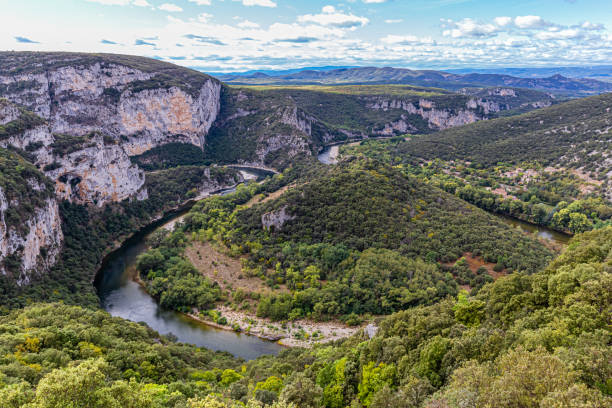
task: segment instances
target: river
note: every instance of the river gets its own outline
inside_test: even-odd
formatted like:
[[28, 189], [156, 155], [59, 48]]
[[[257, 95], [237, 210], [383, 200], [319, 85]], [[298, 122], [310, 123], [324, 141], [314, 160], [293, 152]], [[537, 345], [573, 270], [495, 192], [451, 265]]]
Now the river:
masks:
[[567, 244], [572, 236], [551, 229], [546, 227], [533, 224], [514, 218], [508, 216], [496, 214], [497, 217], [507, 224], [513, 227], [517, 227], [526, 232], [537, 235], [539, 237], [563, 245]]
[[[178, 341], [214, 350], [227, 351], [236, 356], [249, 360], [268, 354], [276, 354], [284, 348], [279, 344], [252, 336], [214, 328], [189, 318], [178, 312], [163, 309], [134, 279], [137, 275], [136, 266], [136, 258], [147, 249], [145, 243], [148, 236], [159, 228], [170, 228], [188, 212], [188, 208], [184, 208], [151, 225], [129, 239], [122, 246], [107, 257], [97, 275], [95, 283], [102, 307], [112, 315], [136, 322], [144, 322], [150, 327], [160, 333], [174, 335]], [[267, 172], [248, 170], [241, 171], [246, 180], [259, 178]], [[235, 191], [235, 187], [218, 192], [222, 195]]]
[[[568, 235], [549, 228], [529, 223], [518, 219], [503, 215], [494, 214], [504, 222], [513, 227], [517, 227], [526, 232], [533, 234], [535, 233], [539, 237], [562, 245], [566, 245], [572, 237]], [[339, 150], [341, 144], [327, 145], [319, 153], [317, 157], [320, 162], [326, 164], [336, 164], [338, 160]], [[350, 141], [352, 142], [346, 142], [350, 145], [357, 144], [360, 142]]]

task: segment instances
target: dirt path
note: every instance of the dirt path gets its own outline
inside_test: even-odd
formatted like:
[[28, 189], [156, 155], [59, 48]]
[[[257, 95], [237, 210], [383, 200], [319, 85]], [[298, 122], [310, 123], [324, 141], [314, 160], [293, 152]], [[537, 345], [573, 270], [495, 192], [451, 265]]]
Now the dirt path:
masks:
[[[237, 310], [226, 305], [219, 305], [216, 310], [227, 319], [227, 324], [221, 325], [210, 320], [208, 316], [197, 313], [190, 314], [191, 317], [216, 327], [231, 330], [239, 326], [241, 332], [276, 341], [283, 345], [290, 347], [309, 347], [314, 344], [326, 342], [348, 337], [357, 332], [362, 327], [349, 327], [340, 322], [316, 322], [304, 319], [285, 323], [273, 322], [268, 319], [256, 317], [254, 313], [255, 307], [252, 303], [247, 309], [252, 310]], [[240, 258], [233, 258], [218, 250], [208, 242], [203, 243], [195, 241], [187, 247], [184, 254], [203, 275], [216, 282], [225, 290], [238, 289], [251, 293], [268, 294], [274, 292], [260, 278], [243, 276]], [[286, 287], [282, 286], [273, 293], [289, 293]]]
[[295, 183], [290, 185], [287, 185], [273, 192], [266, 196], [259, 194], [251, 198], [245, 205], [248, 208], [252, 207], [253, 205], [266, 202], [277, 198], [281, 196], [285, 192], [291, 188], [295, 187]]

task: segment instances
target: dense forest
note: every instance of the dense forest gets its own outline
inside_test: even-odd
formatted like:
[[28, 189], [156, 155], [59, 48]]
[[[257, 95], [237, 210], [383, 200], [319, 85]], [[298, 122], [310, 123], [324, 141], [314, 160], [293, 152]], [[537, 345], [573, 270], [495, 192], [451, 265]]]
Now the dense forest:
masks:
[[[289, 188], [291, 177], [278, 176], [267, 183], [240, 188], [235, 194], [211, 198], [195, 205], [186, 217], [182, 229], [156, 240], [151, 249], [139, 259], [139, 268], [151, 292], [167, 307], [185, 311], [193, 307], [203, 310], [214, 308], [215, 303], [230, 296], [200, 274], [181, 254], [189, 242], [208, 241], [235, 257], [242, 256], [242, 271], [245, 276], [259, 277], [272, 288], [287, 287], [292, 294], [281, 291], [273, 295], [245, 294], [257, 302], [257, 315], [279, 320], [307, 317], [322, 320], [334, 317], [351, 322], [360, 322], [357, 316], [365, 314], [387, 314], [421, 304], [431, 304], [449, 295], [456, 296], [459, 284], [466, 285], [475, 293], [485, 284], [493, 280], [484, 267], [474, 272], [457, 260], [468, 254], [506, 274], [514, 271], [537, 272], [553, 255], [542, 244], [515, 231], [493, 217], [440, 190], [425, 185], [393, 168], [368, 160], [343, 163], [299, 179], [278, 198], [251, 205], [246, 202], [269, 188], [268, 184], [280, 182]], [[262, 219], [285, 214], [285, 224], [264, 228]]]
[[[611, 93], [562, 103], [556, 95], [516, 88], [464, 88], [457, 82], [450, 90], [403, 85], [339, 85], [229, 86], [196, 71], [145, 58], [105, 54], [0, 52], [0, 75], [17, 77], [80, 68], [140, 70], [139, 78], [96, 91], [93, 107], [119, 105], [123, 97], [180, 89], [195, 101], [204, 86], [217, 87], [221, 100], [214, 101], [203, 147], [178, 142], [184, 135], [165, 133], [158, 146], [129, 159], [145, 172], [145, 185], [129, 199], [97, 206], [58, 200], [54, 184], [43, 172], [64, 167], [58, 161], [72, 154], [76, 165], [86, 158], [73, 154], [98, 140], [118, 146], [144, 133], [102, 135], [85, 115], [60, 119], [83, 127], [73, 134], [52, 113], [62, 102], [79, 103], [79, 91], [69, 87], [54, 96], [58, 82], [49, 83], [50, 113], [47, 120], [1, 98], [0, 106], [12, 120], [1, 118], [0, 143], [24, 146], [0, 148], [0, 231], [3, 235], [0, 283], [0, 406], [11, 408], [420, 408], [612, 408], [612, 276]], [[175, 310], [238, 332], [253, 333], [220, 313], [239, 315], [249, 327], [256, 319], [273, 328], [291, 326], [288, 337], [307, 336], [301, 325], [340, 327], [346, 334], [322, 335], [327, 340], [246, 361], [229, 354], [181, 343], [174, 334], [161, 335], [144, 324], [113, 317], [102, 309], [92, 281], [106, 256], [134, 233], [153, 230], [179, 208], [189, 212], [170, 230], [160, 228], [148, 235], [133, 277], [159, 304], [163, 313]], [[44, 274], [32, 273], [32, 281], [19, 287], [12, 274], [20, 269], [24, 247], [11, 248], [10, 234], [30, 232], [33, 213], [57, 199], [64, 242], [56, 263]], [[567, 244], [552, 244], [504, 223], [499, 214], [565, 233]], [[365, 140], [341, 147], [338, 164], [320, 164], [313, 155], [330, 143], [392, 135], [387, 140]], [[0, 94], [34, 103], [35, 80], [0, 83]], [[232, 163], [273, 166], [279, 173], [247, 184], [239, 171], [222, 165]], [[47, 124], [47, 138], [20, 145], [10, 141]], [[47, 143], [56, 159], [37, 169], [34, 155]], [[440, 121], [455, 115], [478, 123], [446, 129]], [[232, 274], [219, 276], [220, 263], [232, 263]], [[201, 197], [233, 185], [232, 193]], [[380, 75], [392, 72], [367, 69], [358, 73]], [[31, 244], [41, 258], [48, 250]]]
[[572, 168], [583, 167], [597, 179], [605, 179], [610, 167], [605, 159], [612, 148], [612, 138], [609, 127], [612, 114], [609, 108], [612, 104], [612, 94], [603, 94], [596, 96], [579, 99], [537, 110], [522, 115], [480, 122], [443, 131], [432, 135], [412, 138], [408, 141], [397, 146], [397, 155], [419, 159], [465, 160], [489, 167], [501, 162], [517, 164], [527, 161], [536, 161], [544, 165], [562, 166]]
[[[35, 285], [19, 287], [7, 276], [0, 276], [0, 308], [4, 309], [24, 306], [34, 300], [63, 301], [69, 303], [96, 307], [99, 302], [94, 288], [91, 283], [103, 257], [121, 241], [152, 222], [155, 218], [197, 196], [199, 191], [203, 189], [215, 190], [225, 186], [231, 186], [242, 180], [237, 170], [229, 168], [215, 167], [184, 166], [147, 174], [146, 183], [149, 198], [141, 201], [135, 200], [126, 200], [99, 208], [64, 201], [60, 203], [60, 212], [64, 237], [64, 246], [57, 263], [47, 275], [41, 277]], [[52, 184], [30, 164], [14, 155], [7, 155], [13, 160], [21, 160], [21, 166], [11, 167], [11, 171], [1, 174], [12, 174], [13, 169], [30, 174], [38, 174], [47, 184], [49, 191], [53, 191]], [[11, 177], [9, 187], [19, 188], [22, 194], [43, 194], [36, 190], [27, 188], [28, 183], [19, 183], [20, 177]], [[30, 206], [12, 207], [24, 211], [36, 203], [35, 198], [29, 197]], [[6, 189], [12, 194], [12, 189]]]
[[243, 363], [223, 354], [174, 343], [141, 325], [110, 317], [107, 313], [59, 304], [33, 305], [0, 318], [0, 348], [4, 357], [0, 361], [0, 396], [5, 407], [165, 407], [212, 408], [268, 405], [275, 407], [466, 407], [610, 407], [611, 379], [609, 318], [612, 304], [612, 226], [576, 236], [564, 253], [537, 274], [514, 273], [486, 285], [473, 297], [463, 292], [456, 297], [450, 296], [435, 304], [418, 306], [394, 314], [382, 320], [378, 333], [371, 340], [362, 332], [342, 342], [305, 349], [288, 350], [275, 357], [270, 356]]
[[452, 160], [435, 159], [426, 161], [404, 153], [406, 143], [403, 137], [390, 140], [380, 141], [365, 141], [356, 146], [348, 146], [340, 148], [344, 156], [368, 157], [394, 165], [405, 173], [415, 176], [421, 180], [455, 195], [464, 200], [490, 212], [502, 214], [571, 234], [611, 224], [612, 210], [608, 180], [600, 181], [587, 174], [585, 168], [573, 169], [548, 167], [536, 161], [516, 163], [500, 161], [490, 166], [484, 166], [477, 162], [463, 161], [456, 158]]

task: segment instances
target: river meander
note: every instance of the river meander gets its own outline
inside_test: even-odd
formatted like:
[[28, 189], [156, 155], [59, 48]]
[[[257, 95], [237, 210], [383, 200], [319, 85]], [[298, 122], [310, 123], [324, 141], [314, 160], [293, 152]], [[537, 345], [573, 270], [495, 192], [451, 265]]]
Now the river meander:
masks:
[[[110, 254], [104, 261], [95, 282], [102, 307], [112, 315], [136, 322], [143, 322], [161, 334], [173, 334], [178, 341], [214, 350], [227, 351], [234, 355], [248, 360], [267, 354], [276, 354], [284, 348], [279, 344], [252, 336], [214, 328], [194, 320], [178, 312], [163, 309], [135, 280], [137, 276], [136, 265], [136, 258], [147, 249], [146, 238], [158, 228], [166, 228], [178, 221], [189, 209], [184, 208], [169, 215], [162, 220], [152, 224], [129, 239], [117, 250]], [[256, 173], [252, 170], [245, 170], [246, 179], [252, 179], [262, 175]], [[218, 192], [218, 194], [226, 194], [236, 189], [232, 188]]]

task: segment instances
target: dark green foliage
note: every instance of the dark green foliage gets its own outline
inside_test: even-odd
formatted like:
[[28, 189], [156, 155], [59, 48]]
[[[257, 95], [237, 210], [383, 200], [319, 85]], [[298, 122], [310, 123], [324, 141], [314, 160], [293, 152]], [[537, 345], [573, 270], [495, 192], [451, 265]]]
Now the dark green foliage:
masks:
[[104, 89], [102, 94], [107, 97], [114, 103], [118, 103], [120, 99], [121, 95], [121, 91], [115, 88], [109, 87], [111, 88], [106, 88]]
[[44, 172], [48, 172], [61, 168], [62, 166], [59, 162], [55, 161], [51, 163], [44, 166], [43, 169]]
[[[45, 206], [45, 201], [54, 197], [54, 188], [53, 183], [49, 180], [33, 165], [17, 154], [8, 150], [0, 148], [0, 188], [9, 206], [4, 215], [6, 224], [8, 228], [15, 228], [20, 235], [27, 234], [27, 227], [26, 220], [29, 219], [37, 208], [41, 208]], [[43, 188], [33, 188], [34, 184]]]
[[[146, 183], [149, 199], [141, 201], [126, 201], [107, 205], [101, 209], [67, 202], [60, 203], [60, 212], [64, 237], [64, 246], [59, 260], [47, 275], [41, 277], [37, 283], [19, 288], [9, 279], [0, 279], [0, 304], [6, 308], [13, 308], [25, 305], [29, 299], [63, 301], [68, 303], [94, 306], [98, 305], [98, 299], [91, 283], [103, 257], [113, 248], [116, 242], [121, 240], [152, 222], [154, 218], [194, 197], [206, 180], [203, 168], [191, 167], [183, 167], [147, 175]], [[237, 180], [237, 170], [221, 168], [210, 168], [211, 180], [220, 185], [233, 185]], [[53, 192], [52, 184], [47, 179], [43, 179], [48, 184]], [[22, 187], [28, 185], [21, 182]]]
[[182, 231], [177, 231], [168, 235], [162, 242], [153, 245], [151, 250], [140, 255], [137, 262], [137, 267], [143, 279], [145, 279], [147, 290], [151, 295], [158, 299], [161, 305], [166, 308], [181, 311], [190, 312], [194, 306], [200, 310], [212, 309], [217, 301], [221, 299], [221, 291], [217, 284], [213, 284], [206, 278], [188, 261], [181, 257], [186, 240]]
[[[426, 162], [417, 161], [409, 154], [400, 153], [406, 144], [400, 137], [384, 141], [362, 141], [359, 146], [342, 147], [342, 154], [348, 156], [367, 157], [398, 165], [404, 173], [412, 175], [427, 183], [431, 184], [487, 211], [512, 217], [567, 233], [574, 233], [601, 227], [609, 223], [612, 216], [612, 208], [606, 199], [608, 187], [605, 181], [599, 186], [589, 183], [570, 172], [545, 169], [544, 165], [532, 162], [522, 163], [518, 166], [499, 161], [495, 166], [485, 167], [478, 163], [467, 164], [456, 160], [446, 161], [437, 159]], [[511, 195], [504, 196], [492, 190], [504, 185]]]
[[[259, 159], [255, 152], [267, 146], [267, 141], [273, 134], [276, 139], [282, 138], [286, 145], [283, 151], [276, 146], [266, 151], [265, 163], [284, 168], [296, 150], [318, 152], [321, 147], [333, 142], [376, 136], [389, 136], [389, 123], [407, 122], [410, 133], [431, 133], [435, 128], [419, 114], [409, 112], [410, 108], [428, 110], [432, 108], [454, 115], [466, 110], [468, 102], [475, 96], [454, 93], [434, 88], [418, 88], [390, 85], [371, 86], [316, 86], [286, 87], [278, 86], [223, 88], [221, 96], [221, 110], [218, 118], [207, 136], [205, 152], [207, 158], [224, 163], [234, 163], [238, 161], [251, 161]], [[504, 108], [514, 108], [535, 101], [550, 101], [550, 96], [536, 91], [516, 90], [517, 96], [511, 97], [483, 95], [477, 93], [477, 97], [500, 104]], [[476, 106], [472, 111], [480, 117], [492, 118], [498, 114], [485, 111], [482, 107]], [[302, 126], [304, 131], [296, 130], [295, 125]], [[400, 134], [396, 129], [391, 134]]]
[[[12, 136], [18, 135], [27, 130], [29, 130], [46, 123], [44, 119], [33, 113], [22, 108], [18, 108], [20, 112], [20, 116], [16, 119], [0, 126], [0, 140], [6, 139]], [[8, 100], [0, 98], [0, 108], [8, 104]]]
[[[450, 294], [456, 294], [456, 287], [451, 275], [443, 272], [436, 265], [410, 259], [416, 257], [431, 261], [453, 261], [470, 251], [490, 262], [500, 260], [513, 269], [535, 272], [551, 257], [550, 252], [536, 242], [511, 229], [491, 216], [468, 205], [442, 191], [428, 187], [394, 169], [372, 162], [343, 163], [310, 178], [300, 186], [290, 189], [279, 198], [250, 208], [240, 208], [235, 205], [245, 202], [254, 192], [240, 200], [242, 192], [224, 197], [216, 197], [194, 207], [185, 220], [187, 230], [248, 255], [247, 271], [266, 279], [270, 285], [283, 281], [295, 291], [293, 296], [279, 295], [260, 298], [257, 314], [278, 319], [303, 315], [320, 318], [358, 313], [385, 314], [415, 305], [431, 303]], [[280, 213], [284, 210], [290, 217], [281, 227], [268, 230], [262, 228], [262, 215], [269, 213]], [[488, 279], [484, 277], [464, 277], [477, 287], [482, 286]]]
[[612, 150], [612, 135], [607, 129], [612, 113], [606, 110], [612, 99], [611, 93], [575, 100], [515, 117], [497, 119], [445, 130], [436, 134], [412, 139], [399, 145], [392, 154], [404, 158], [422, 159], [467, 160], [485, 166], [492, 166], [500, 162], [513, 163], [518, 164], [525, 161], [536, 161], [544, 165], [561, 165], [569, 167], [577, 167], [586, 166], [589, 171], [605, 173], [610, 170], [599, 161], [600, 153]]
[[89, 147], [95, 146], [95, 143], [91, 143], [91, 135], [80, 136], [63, 134], [54, 134], [54, 140], [51, 146], [53, 154], [62, 157], [64, 157], [70, 154], [83, 149]]
[[[197, 387], [198, 374], [208, 371], [219, 371], [220, 366], [229, 370], [239, 368], [239, 361], [227, 354], [172, 342], [143, 325], [112, 317], [104, 311], [94, 310], [54, 303], [50, 304], [37, 304], [0, 317], [0, 350], [3, 356], [0, 366], [0, 371], [3, 381], [0, 393], [7, 391], [6, 385], [24, 382], [27, 390], [33, 389], [54, 370], [63, 370], [87, 361], [102, 362], [105, 382], [111, 384], [122, 380], [146, 383], [162, 396], [154, 407], [173, 407], [175, 403], [158, 404], [167, 399], [174, 390], [186, 400], [186, 396], [205, 395], [208, 387]], [[22, 390], [25, 399], [32, 397]], [[166, 388], [155, 384], [168, 384]], [[3, 394], [3, 405], [7, 394]]]
[[[338, 344], [317, 346], [311, 350], [286, 352], [273, 359], [260, 359], [248, 363], [248, 374], [258, 379], [281, 374], [282, 367], [291, 367], [291, 372], [281, 394], [293, 401], [311, 401], [308, 395], [320, 395], [310, 406], [341, 407], [351, 406], [400, 407], [441, 406], [571, 406], [572, 398], [594, 407], [608, 406], [611, 400], [609, 382], [612, 372], [606, 355], [610, 353], [610, 330], [607, 320], [612, 303], [609, 293], [611, 281], [612, 226], [575, 237], [567, 250], [540, 273], [531, 275], [516, 273], [484, 286], [475, 298], [461, 293], [457, 299], [447, 299], [430, 306], [421, 306], [393, 314], [380, 322], [378, 334], [372, 340], [361, 334]], [[556, 405], [539, 405], [542, 400], [563, 402]], [[322, 388], [322, 396], [312, 385], [313, 381]], [[300, 382], [310, 384], [307, 388], [299, 387]]]
[[206, 163], [202, 150], [198, 147], [194, 145], [186, 143], [169, 143], [149, 150], [141, 155], [131, 157], [131, 160], [146, 171], [151, 171], [180, 166], [197, 165], [202, 165]]

